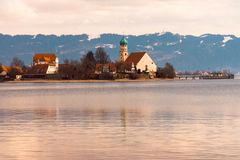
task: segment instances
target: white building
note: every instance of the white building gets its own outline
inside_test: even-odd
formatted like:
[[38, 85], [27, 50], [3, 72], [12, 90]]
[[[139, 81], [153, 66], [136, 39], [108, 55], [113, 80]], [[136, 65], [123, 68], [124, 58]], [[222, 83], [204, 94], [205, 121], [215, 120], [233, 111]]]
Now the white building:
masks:
[[128, 57], [125, 62], [127, 64], [131, 64], [131, 70], [135, 69], [136, 71], [141, 72], [157, 72], [157, 66], [153, 60], [152, 59], [147, 52], [135, 52], [131, 53]]
[[126, 67], [126, 71], [130, 71], [147, 72], [152, 72], [156, 73], [157, 71], [157, 66], [156, 64], [147, 52], [134, 52], [129, 55], [128, 52], [128, 41], [123, 37], [121, 41], [120, 42], [120, 61], [124, 63]]
[[[58, 72], [59, 66], [59, 61], [58, 57], [54, 54], [51, 54], [46, 53], [42, 54], [35, 54], [33, 58], [33, 69], [35, 70], [34, 72], [40, 71], [40, 70], [46, 74], [54, 74]], [[43, 69], [44, 68], [46, 69]]]

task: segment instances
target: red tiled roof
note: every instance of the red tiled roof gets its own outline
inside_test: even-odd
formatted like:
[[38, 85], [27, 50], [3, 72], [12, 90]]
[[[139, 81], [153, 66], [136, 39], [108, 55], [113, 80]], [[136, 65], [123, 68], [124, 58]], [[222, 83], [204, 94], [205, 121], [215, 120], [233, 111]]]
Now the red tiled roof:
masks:
[[2, 66], [3, 71], [7, 72], [5, 73], [10, 73], [13, 68], [15, 69], [20, 73], [24, 72], [23, 71], [21, 67], [15, 66]]
[[109, 63], [107, 64], [96, 64], [96, 66], [95, 71], [102, 72], [104, 67], [108, 68], [109, 70], [109, 72], [115, 72], [116, 71], [116, 67], [115, 64]]
[[40, 54], [35, 54], [33, 58], [34, 63], [35, 62], [40, 61], [52, 62], [56, 60], [57, 56], [54, 54], [42, 53], [38, 53]]
[[50, 65], [46, 64], [40, 64], [38, 65], [32, 66], [27, 72], [27, 74], [46, 74], [47, 72], [48, 66]]
[[3, 71], [6, 71], [4, 72], [9, 73], [11, 71], [12, 67], [10, 66], [2, 66]]
[[134, 52], [132, 53], [131, 53], [129, 57], [126, 59], [125, 63], [134, 63], [135, 66], [142, 58], [146, 53], [147, 52]]

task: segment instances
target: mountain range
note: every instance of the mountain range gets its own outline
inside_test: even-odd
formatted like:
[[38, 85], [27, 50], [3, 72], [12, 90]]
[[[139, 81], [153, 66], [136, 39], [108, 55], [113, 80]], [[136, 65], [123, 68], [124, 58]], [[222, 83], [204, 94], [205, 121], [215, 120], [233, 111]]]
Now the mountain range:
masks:
[[[171, 63], [178, 71], [185, 71], [208, 70], [212, 71], [229, 70], [236, 72], [240, 71], [240, 38], [233, 35], [226, 35], [206, 34], [199, 36], [174, 34], [170, 32], [166, 32], [160, 33], [137, 35], [126, 35], [128, 42], [129, 52], [143, 51], [147, 51], [159, 66], [163, 66], [167, 62]], [[33, 53], [57, 53], [61, 61], [65, 59], [78, 59], [88, 51], [90, 50], [94, 51], [99, 47], [103, 47], [107, 52], [113, 61], [117, 60], [119, 55], [119, 42], [123, 35], [113, 34], [102, 34], [98, 37], [92, 38], [87, 34], [75, 35], [63, 35], [59, 36], [55, 35], [45, 35], [41, 34], [35, 35], [13, 35], [0, 34], [0, 62], [6, 65], [9, 65], [13, 57], [17, 57], [24, 60], [25, 64], [31, 64]]]

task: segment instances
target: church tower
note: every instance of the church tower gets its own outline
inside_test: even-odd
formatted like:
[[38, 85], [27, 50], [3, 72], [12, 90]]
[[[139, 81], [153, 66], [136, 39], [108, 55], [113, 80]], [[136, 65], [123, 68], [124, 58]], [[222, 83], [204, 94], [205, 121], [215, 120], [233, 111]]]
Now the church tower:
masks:
[[120, 60], [121, 62], [125, 62], [125, 61], [128, 57], [128, 41], [124, 38], [126, 37], [123, 37], [120, 42]]

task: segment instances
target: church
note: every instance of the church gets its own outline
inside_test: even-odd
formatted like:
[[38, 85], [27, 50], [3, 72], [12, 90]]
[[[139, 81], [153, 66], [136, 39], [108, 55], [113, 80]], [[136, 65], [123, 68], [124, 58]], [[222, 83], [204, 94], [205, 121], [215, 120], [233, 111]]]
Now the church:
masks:
[[129, 55], [128, 50], [128, 42], [126, 38], [124, 37], [123, 37], [120, 42], [120, 62], [124, 63], [125, 67], [125, 71], [128, 72], [134, 72], [136, 71], [140, 73], [142, 72], [151, 73], [156, 73], [157, 71], [157, 66], [155, 62], [153, 60], [149, 55], [147, 52], [134, 52]]

